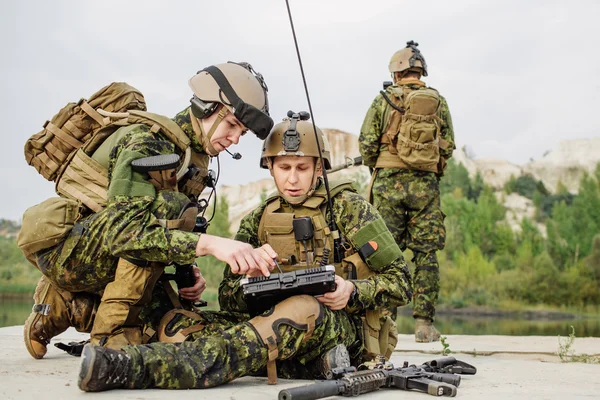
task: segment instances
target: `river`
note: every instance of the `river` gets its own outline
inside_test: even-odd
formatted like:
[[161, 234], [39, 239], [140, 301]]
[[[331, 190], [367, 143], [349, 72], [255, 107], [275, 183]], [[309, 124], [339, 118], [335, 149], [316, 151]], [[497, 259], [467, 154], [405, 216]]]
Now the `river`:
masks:
[[[576, 337], [600, 337], [600, 318], [582, 318], [554, 319], [526, 318], [487, 316], [460, 316], [448, 314], [442, 314], [437, 317], [435, 324], [442, 334], [479, 335], [499, 335], [522, 336], [538, 335], [543, 336], [568, 336], [571, 331], [570, 326], [574, 327]], [[22, 325], [30, 313], [33, 301], [0, 298], [0, 327]], [[413, 332], [414, 324], [412, 316], [408, 315], [398, 315], [398, 331], [405, 334]]]

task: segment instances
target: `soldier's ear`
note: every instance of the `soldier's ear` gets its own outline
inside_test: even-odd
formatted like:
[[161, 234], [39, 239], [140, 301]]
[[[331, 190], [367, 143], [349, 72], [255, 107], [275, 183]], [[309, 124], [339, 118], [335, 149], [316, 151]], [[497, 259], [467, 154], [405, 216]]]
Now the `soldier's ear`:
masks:
[[317, 158], [315, 160], [315, 165], [316, 173], [317, 177], [321, 177], [323, 173], [322, 164], [321, 159]]

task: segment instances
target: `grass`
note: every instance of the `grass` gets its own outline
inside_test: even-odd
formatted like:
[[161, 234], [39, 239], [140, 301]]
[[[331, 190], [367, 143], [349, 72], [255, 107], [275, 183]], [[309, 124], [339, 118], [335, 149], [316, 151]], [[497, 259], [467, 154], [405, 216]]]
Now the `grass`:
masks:
[[450, 350], [450, 345], [447, 341], [447, 337], [445, 336], [441, 336], [440, 341], [443, 347], [441, 353], [443, 356], [447, 356], [452, 353], [451, 348]]
[[559, 348], [557, 354], [562, 362], [577, 362], [593, 364], [600, 364], [600, 357], [592, 356], [585, 354], [575, 354], [573, 347], [576, 338], [575, 334], [575, 330], [573, 326], [571, 326], [571, 332], [568, 337], [563, 339], [560, 335], [558, 336]]

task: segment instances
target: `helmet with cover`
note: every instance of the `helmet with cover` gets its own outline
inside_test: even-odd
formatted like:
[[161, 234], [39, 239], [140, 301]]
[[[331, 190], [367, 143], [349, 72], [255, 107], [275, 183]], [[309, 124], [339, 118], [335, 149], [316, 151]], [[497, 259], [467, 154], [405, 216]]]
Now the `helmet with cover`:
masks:
[[[273, 121], [269, 116], [268, 99], [267, 95], [268, 89], [262, 75], [254, 70], [249, 63], [240, 63], [228, 62], [220, 64], [209, 66], [201, 70], [189, 80], [189, 84], [194, 94], [191, 100], [191, 108], [193, 115], [200, 119], [210, 116], [221, 104], [228, 110], [247, 128], [252, 131], [261, 139], [265, 139], [273, 125]], [[208, 139], [215, 130], [211, 129]]]
[[264, 142], [260, 162], [260, 167], [265, 169], [269, 168], [270, 159], [277, 156], [303, 156], [319, 158], [322, 157], [326, 169], [331, 169], [331, 155], [329, 143], [320, 128], [316, 127], [317, 136], [315, 137], [313, 123], [309, 121], [310, 114], [304, 111], [297, 113], [289, 111], [288, 118], [283, 119], [283, 121], [274, 126], [269, 135]]
[[389, 65], [389, 70], [393, 75], [395, 72], [410, 71], [420, 72], [423, 76], [427, 76], [427, 65], [423, 56], [419, 49], [417, 48], [418, 44], [412, 40], [408, 42], [406, 47], [396, 52], [391, 58]]

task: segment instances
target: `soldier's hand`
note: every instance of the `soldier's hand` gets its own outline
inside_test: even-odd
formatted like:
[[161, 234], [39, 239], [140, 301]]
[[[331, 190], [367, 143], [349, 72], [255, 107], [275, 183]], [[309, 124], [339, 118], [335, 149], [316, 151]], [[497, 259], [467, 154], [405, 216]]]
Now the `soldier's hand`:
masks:
[[277, 255], [268, 244], [256, 249], [252, 248], [250, 244], [230, 239], [205, 234], [201, 235], [196, 248], [197, 256], [212, 255], [221, 261], [226, 262], [230, 267], [233, 274], [240, 274], [255, 273], [258, 269], [263, 276], [270, 276], [270, 269], [274, 268], [275, 264], [273, 260]]
[[[268, 257], [273, 254], [276, 256], [271, 258], [271, 260], [273, 260], [277, 258], [276, 253], [269, 244], [266, 244], [261, 247], [257, 249], [254, 249], [260, 252], [266, 252], [264, 253], [266, 254], [261, 254], [261, 260], [265, 255]], [[253, 277], [264, 276], [262, 269], [256, 269], [258, 270], [251, 271], [246, 274], [246, 277]], [[274, 262], [268, 266], [269, 271], [271, 272], [274, 270], [275, 266], [275, 262]]]
[[194, 273], [196, 278], [196, 282], [194, 286], [190, 287], [184, 288], [179, 289], [179, 293], [182, 298], [191, 301], [197, 301], [201, 299], [201, 295], [206, 288], [206, 282], [197, 266], [194, 266]]
[[335, 291], [326, 293], [323, 296], [317, 297], [317, 300], [332, 310], [340, 310], [346, 307], [347, 304], [354, 289], [354, 284], [350, 281], [344, 279], [336, 274], [335, 281], [337, 287]]

